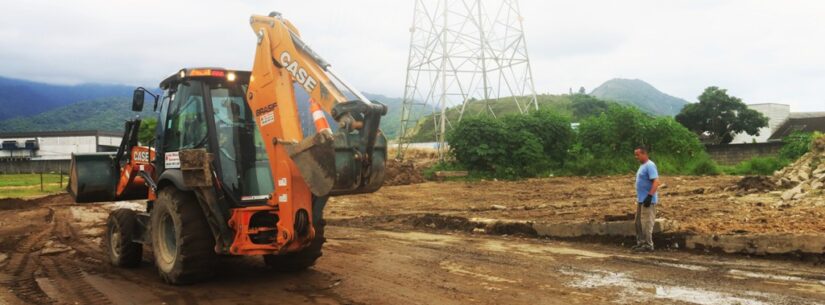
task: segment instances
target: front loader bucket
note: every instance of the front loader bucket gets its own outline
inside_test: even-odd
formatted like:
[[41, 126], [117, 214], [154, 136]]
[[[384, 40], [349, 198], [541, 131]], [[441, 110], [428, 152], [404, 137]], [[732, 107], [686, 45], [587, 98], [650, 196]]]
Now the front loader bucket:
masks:
[[115, 153], [88, 153], [86, 154], [73, 154], [70, 167], [70, 176], [68, 186], [68, 191], [77, 203], [101, 202], [114, 200], [116, 187], [119, 177], [115, 164]]
[[319, 197], [328, 195], [334, 184], [336, 179], [335, 157], [334, 142], [332, 136], [326, 133], [318, 133], [306, 138], [296, 145], [287, 145], [287, 151], [313, 194]]

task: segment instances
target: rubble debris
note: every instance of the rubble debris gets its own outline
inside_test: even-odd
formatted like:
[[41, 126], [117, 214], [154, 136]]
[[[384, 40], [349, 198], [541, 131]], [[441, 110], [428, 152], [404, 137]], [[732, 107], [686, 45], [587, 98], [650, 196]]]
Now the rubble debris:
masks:
[[773, 177], [775, 186], [790, 188], [781, 194], [782, 201], [790, 201], [799, 200], [812, 194], [816, 196], [822, 194], [825, 189], [825, 137], [820, 137], [813, 141], [812, 150], [801, 157], [795, 162], [776, 172]]

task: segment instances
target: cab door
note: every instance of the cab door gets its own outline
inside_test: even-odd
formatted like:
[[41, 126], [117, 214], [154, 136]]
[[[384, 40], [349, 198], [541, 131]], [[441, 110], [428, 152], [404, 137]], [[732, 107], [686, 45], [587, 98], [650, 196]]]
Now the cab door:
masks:
[[204, 91], [202, 82], [189, 80], [178, 84], [177, 89], [167, 108], [163, 130], [162, 142], [158, 145], [163, 155], [163, 170], [180, 169], [179, 151], [187, 149], [202, 148], [208, 148], [209, 141]]

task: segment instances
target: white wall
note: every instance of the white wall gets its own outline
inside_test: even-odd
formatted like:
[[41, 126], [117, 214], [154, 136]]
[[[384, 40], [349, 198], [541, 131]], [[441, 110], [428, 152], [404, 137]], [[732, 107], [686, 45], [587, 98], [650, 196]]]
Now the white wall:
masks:
[[755, 142], [760, 143], [767, 142], [768, 138], [790, 117], [790, 106], [785, 104], [771, 103], [762, 103], [760, 104], [752, 104], [748, 105], [748, 108], [758, 111], [769, 118], [768, 126], [760, 129], [758, 136], [752, 136], [745, 133], [741, 133], [736, 135], [730, 144], [749, 143]]
[[110, 146], [117, 147], [121, 144], [122, 137], [105, 136], [103, 135], [99, 137], [98, 141], [99, 145], [106, 146]]

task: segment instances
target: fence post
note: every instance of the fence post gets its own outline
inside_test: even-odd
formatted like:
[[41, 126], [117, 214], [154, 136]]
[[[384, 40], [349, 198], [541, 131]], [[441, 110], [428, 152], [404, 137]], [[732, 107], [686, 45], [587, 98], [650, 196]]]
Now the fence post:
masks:
[[40, 175], [40, 190], [42, 193], [44, 189], [43, 184], [43, 174], [41, 170]]

